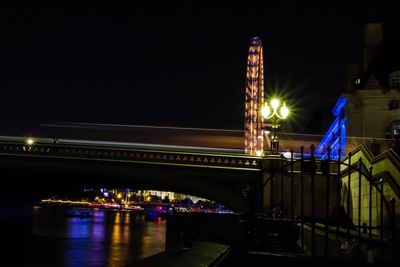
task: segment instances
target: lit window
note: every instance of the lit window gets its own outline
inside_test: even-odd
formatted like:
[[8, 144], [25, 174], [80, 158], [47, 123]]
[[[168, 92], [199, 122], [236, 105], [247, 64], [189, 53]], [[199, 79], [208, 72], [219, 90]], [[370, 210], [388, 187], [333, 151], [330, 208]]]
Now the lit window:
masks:
[[400, 136], [400, 120], [396, 120], [392, 122], [391, 122], [386, 131], [386, 134], [387, 138], [393, 138], [398, 139]]
[[358, 79], [355, 80], [355, 84], [358, 85], [362, 82], [361, 81], [359, 77]]

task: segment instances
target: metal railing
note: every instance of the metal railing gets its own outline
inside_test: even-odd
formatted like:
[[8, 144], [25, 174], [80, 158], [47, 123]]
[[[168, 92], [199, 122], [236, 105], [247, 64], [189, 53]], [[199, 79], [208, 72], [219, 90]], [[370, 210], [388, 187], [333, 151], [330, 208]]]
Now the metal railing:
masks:
[[111, 161], [124, 161], [128, 162], [177, 165], [197, 167], [205, 167], [222, 168], [239, 169], [261, 171], [261, 158], [257, 157], [220, 154], [181, 152], [157, 150], [152, 150], [129, 148], [118, 148], [95, 146], [55, 144], [43, 144], [37, 143], [31, 146], [23, 143], [13, 142], [0, 142], [0, 155], [15, 156], [48, 157], [94, 160]]
[[[310, 156], [306, 157], [302, 146], [300, 159], [294, 159], [292, 150], [290, 158], [280, 157], [279, 163], [269, 169], [270, 176], [264, 181], [264, 194], [269, 194], [266, 202], [267, 207], [261, 219], [269, 226], [260, 230], [258, 243], [269, 242], [272, 236], [284, 235], [281, 230], [271, 233], [272, 228], [286, 227], [286, 232], [291, 231], [293, 241], [297, 243], [297, 249], [293, 252], [324, 256], [335, 256], [350, 243], [358, 249], [358, 256], [373, 248], [381, 254], [381, 260], [395, 259], [397, 249], [396, 204], [395, 196], [388, 200], [388, 184], [385, 177], [378, 174], [373, 174], [373, 166], [366, 167], [361, 157], [356, 163], [351, 162], [351, 152], [345, 162], [340, 160], [331, 160], [329, 155], [327, 160], [321, 161], [316, 159], [314, 153], [314, 145], [310, 147]], [[271, 224], [278, 225], [271, 228]]]

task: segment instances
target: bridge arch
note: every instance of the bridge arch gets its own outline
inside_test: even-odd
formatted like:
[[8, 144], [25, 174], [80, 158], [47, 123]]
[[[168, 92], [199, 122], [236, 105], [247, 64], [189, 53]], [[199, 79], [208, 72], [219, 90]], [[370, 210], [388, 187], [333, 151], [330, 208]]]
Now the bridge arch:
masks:
[[18, 187], [22, 194], [29, 195], [33, 197], [40, 197], [52, 191], [65, 192], [74, 189], [86, 187], [120, 187], [155, 189], [164, 191], [183, 192], [216, 201], [236, 212], [246, 212], [256, 208], [261, 193], [257, 192], [262, 182], [262, 174], [261, 170], [250, 171], [245, 169], [218, 168], [174, 165], [117, 161], [112, 160], [106, 161], [95, 159], [81, 159], [75, 158], [23, 156], [18, 155], [14, 156], [0, 157], [0, 175], [8, 180], [8, 184]]

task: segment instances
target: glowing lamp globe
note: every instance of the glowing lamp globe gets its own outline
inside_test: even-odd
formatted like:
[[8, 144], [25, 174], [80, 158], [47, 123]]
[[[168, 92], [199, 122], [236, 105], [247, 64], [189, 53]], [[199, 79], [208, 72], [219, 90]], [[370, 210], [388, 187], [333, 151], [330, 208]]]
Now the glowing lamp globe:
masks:
[[261, 111], [262, 116], [265, 118], [266, 118], [270, 115], [271, 111], [269, 106], [268, 105], [264, 105]]
[[281, 108], [280, 111], [281, 115], [285, 120], [289, 114], [290, 111], [289, 110], [286, 106], [285, 103], [284, 104]]
[[26, 140], [26, 144], [30, 146], [34, 144], [35, 142], [36, 141], [32, 138], [27, 138]]
[[271, 100], [271, 106], [273, 109], [277, 109], [279, 107], [280, 103], [279, 99], [274, 98], [274, 99]]

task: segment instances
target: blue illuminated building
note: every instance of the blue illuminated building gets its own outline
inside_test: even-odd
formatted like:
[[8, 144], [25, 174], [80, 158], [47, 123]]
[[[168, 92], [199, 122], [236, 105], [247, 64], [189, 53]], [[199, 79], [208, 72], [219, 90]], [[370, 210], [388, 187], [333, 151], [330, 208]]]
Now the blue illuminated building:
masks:
[[335, 117], [334, 121], [320, 143], [316, 149], [315, 154], [322, 159], [328, 159], [328, 147], [332, 148], [330, 158], [333, 159], [338, 159], [340, 154], [340, 158], [344, 156], [345, 152], [346, 142], [346, 123], [347, 117], [345, 114], [344, 110], [347, 104], [347, 99], [341, 96], [337, 102], [333, 110], [333, 114]]

